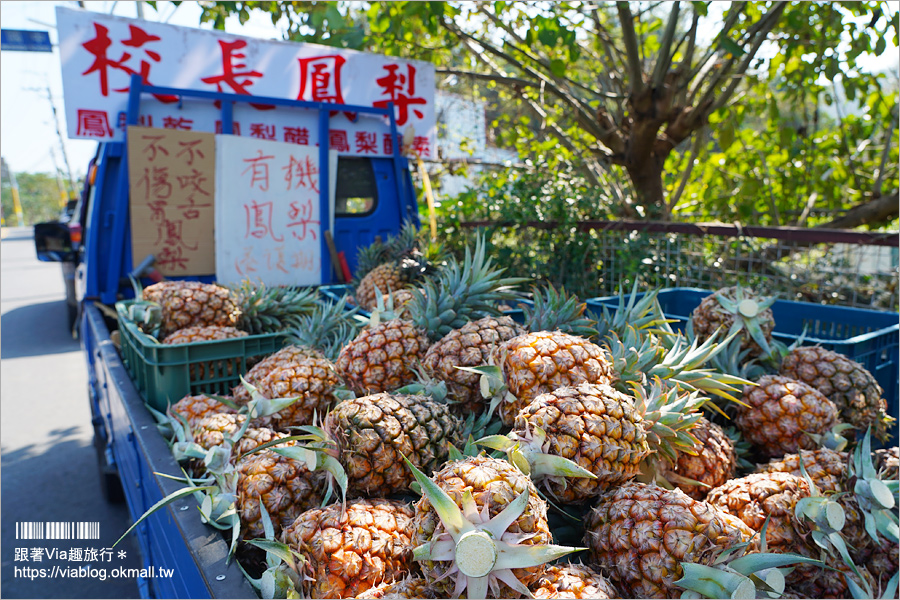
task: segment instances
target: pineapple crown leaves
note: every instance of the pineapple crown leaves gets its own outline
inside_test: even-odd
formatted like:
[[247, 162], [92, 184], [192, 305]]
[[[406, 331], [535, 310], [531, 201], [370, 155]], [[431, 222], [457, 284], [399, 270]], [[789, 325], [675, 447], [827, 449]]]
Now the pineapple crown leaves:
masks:
[[862, 440], [854, 449], [852, 461], [849, 469], [851, 480], [855, 478], [853, 485], [853, 492], [864, 518], [865, 530], [872, 539], [880, 543], [879, 534], [894, 544], [900, 541], [900, 527], [898, 527], [898, 516], [894, 508], [897, 504], [896, 493], [897, 489], [895, 481], [893, 487], [881, 479], [872, 461], [871, 446], [871, 428], [869, 428]]
[[704, 415], [699, 409], [707, 401], [696, 392], [684, 392], [675, 387], [668, 387], [657, 377], [648, 385], [635, 385], [632, 392], [637, 410], [642, 414], [648, 442], [652, 448], [674, 463], [677, 459], [678, 452], [694, 455], [698, 452], [693, 448], [700, 442], [689, 432]]
[[487, 504], [479, 511], [471, 492], [467, 490], [463, 493], [461, 507], [431, 479], [427, 477], [404, 457], [408, 467], [421, 487], [423, 493], [438, 514], [445, 531], [434, 539], [415, 548], [413, 554], [414, 560], [451, 561], [447, 576], [455, 576], [455, 588], [452, 595], [458, 598], [464, 591], [469, 598], [486, 598], [489, 588], [498, 597], [501, 582], [527, 597], [531, 596], [530, 590], [513, 574], [513, 569], [537, 566], [583, 549], [552, 545], [523, 545], [524, 536], [507, 531], [528, 507], [529, 494], [527, 490], [512, 501], [497, 515], [490, 519]]
[[635, 280], [630, 294], [626, 300], [623, 285], [619, 286], [619, 301], [616, 309], [612, 314], [606, 306], [602, 306], [602, 316], [598, 321], [598, 334], [601, 339], [608, 338], [614, 333], [620, 337], [624, 337], [627, 327], [664, 334], [669, 334], [673, 333], [669, 324], [675, 320], [666, 319], [658, 300], [659, 289], [654, 289], [644, 293], [642, 297], [638, 298], [638, 281]]
[[251, 334], [259, 334], [283, 331], [297, 326], [300, 318], [311, 313], [316, 307], [318, 300], [318, 291], [314, 288], [300, 288], [285, 286], [275, 286], [267, 287], [263, 282], [255, 283], [247, 279], [230, 289], [241, 309], [237, 327]]
[[596, 321], [585, 316], [586, 304], [574, 296], [569, 296], [563, 287], [558, 292], [552, 285], [548, 285], [543, 289], [532, 287], [533, 306], [524, 306], [525, 326], [529, 331], [552, 331], [557, 330], [591, 339], [598, 335]]
[[807, 432], [802, 432], [814, 441], [817, 447], [822, 448], [827, 448], [839, 452], [845, 450], [850, 441], [842, 434], [846, 431], [850, 431], [854, 430], [853, 425], [845, 423], [839, 423], [823, 434], [818, 434]]
[[241, 408], [240, 412], [247, 415], [247, 419], [245, 425], [249, 424], [250, 420], [272, 415], [277, 413], [290, 406], [300, 399], [300, 396], [270, 399], [265, 397], [260, 394], [257, 388], [248, 382], [241, 376], [240, 381], [251, 397], [251, 401]]
[[298, 320], [297, 324], [289, 333], [287, 338], [288, 342], [299, 346], [313, 348], [320, 351], [331, 360], [335, 359], [344, 345], [355, 337], [359, 330], [359, 324], [356, 317], [360, 307], [347, 308], [348, 297], [344, 296], [336, 302], [328, 302], [320, 301], [308, 315], [301, 316]]
[[407, 306], [408, 313], [415, 324], [426, 331], [431, 339], [437, 340], [468, 322], [485, 316], [501, 314], [494, 304], [501, 300], [512, 300], [517, 298], [514, 288], [528, 279], [513, 277], [503, 277], [504, 269], [494, 268], [492, 259], [486, 256], [484, 236], [478, 236], [474, 252], [467, 246], [462, 266], [453, 258], [449, 259], [446, 266], [433, 277], [426, 277], [420, 288], [412, 288], [412, 298]]
[[732, 442], [737, 460], [737, 464], [740, 469], [745, 469], [750, 470], [755, 468], [755, 465], [747, 459], [752, 451], [752, 444], [744, 438], [739, 430], [733, 426], [722, 427], [723, 432]]
[[549, 453], [549, 444], [546, 432], [541, 428], [526, 421], [524, 429], [514, 431], [506, 435], [491, 435], [479, 439], [474, 443], [505, 453], [509, 462], [535, 481], [545, 478], [581, 477], [595, 479], [596, 475], [566, 458]]
[[716, 342], [717, 334], [713, 335], [701, 343], [695, 340], [688, 342], [687, 338], [679, 334], [674, 337], [671, 347], [663, 353], [657, 362], [644, 371], [648, 377], [658, 377], [688, 391], [701, 391], [739, 404], [743, 404], [738, 398], [743, 389], [734, 386], [754, 385], [753, 382], [738, 376], [721, 372], [704, 366], [717, 354], [722, 351], [738, 332], [732, 332], [720, 343]]
[[821, 561], [791, 553], [767, 553], [765, 546], [766, 532], [769, 522], [768, 516], [759, 532], [761, 548], [761, 552], [749, 552], [752, 543], [741, 543], [721, 551], [710, 565], [682, 562], [682, 577], [674, 583], [688, 591], [681, 595], [682, 598], [736, 598], [779, 597], [784, 593], [786, 566], [803, 563], [824, 566]]
[[772, 351], [760, 325], [759, 318], [761, 313], [772, 306], [776, 300], [775, 296], [763, 298], [756, 297], [739, 284], [734, 287], [734, 298], [724, 293], [719, 293], [715, 295], [718, 304], [726, 311], [734, 316], [734, 323], [728, 334], [745, 330], [762, 350], [764, 355], [770, 355]]

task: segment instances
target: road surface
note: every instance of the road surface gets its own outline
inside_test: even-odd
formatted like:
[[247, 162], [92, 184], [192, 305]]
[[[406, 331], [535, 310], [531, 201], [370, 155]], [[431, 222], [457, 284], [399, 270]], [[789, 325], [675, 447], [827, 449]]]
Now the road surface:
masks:
[[[0, 243], [0, 499], [2, 511], [0, 538], [0, 571], [3, 598], [139, 598], [135, 578], [114, 576], [116, 567], [139, 568], [141, 563], [137, 545], [127, 539], [110, 554], [105, 552], [131, 524], [126, 505], [108, 505], [101, 494], [87, 398], [87, 371], [78, 341], [67, 330], [64, 284], [59, 263], [42, 263], [36, 260], [31, 228], [5, 228]], [[99, 523], [99, 539], [48, 540], [49, 529], [45, 528], [43, 540], [23, 539], [23, 524], [48, 522]]]

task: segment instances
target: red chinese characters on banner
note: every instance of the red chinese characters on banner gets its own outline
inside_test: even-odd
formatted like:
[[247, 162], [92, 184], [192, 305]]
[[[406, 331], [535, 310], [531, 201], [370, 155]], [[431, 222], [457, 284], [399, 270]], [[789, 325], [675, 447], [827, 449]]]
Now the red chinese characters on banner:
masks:
[[[401, 126], [407, 123], [411, 106], [426, 105], [427, 101], [423, 98], [415, 96], [415, 80], [416, 68], [412, 65], [407, 65], [406, 73], [399, 72], [401, 65], [391, 64], [383, 67], [388, 73], [383, 77], [376, 79], [376, 83], [383, 91], [382, 95], [387, 95], [387, 99], [373, 102], [374, 107], [386, 108], [389, 102], [393, 102], [398, 112], [396, 125]], [[413, 113], [420, 119], [424, 117], [424, 113], [413, 107]]]
[[298, 59], [300, 68], [300, 89], [297, 99], [316, 102], [344, 103], [341, 86], [341, 70], [346, 61], [343, 57], [336, 55], [327, 55], [315, 57]]
[[355, 149], [358, 154], [378, 154], [377, 143], [377, 133], [361, 131], [355, 133]]
[[309, 130], [304, 127], [291, 127], [285, 126], [283, 129], [284, 142], [288, 143], [292, 143], [300, 145], [309, 145]]
[[245, 238], [253, 237], [257, 239], [270, 238], [278, 242], [284, 241], [283, 237], [276, 234], [272, 226], [273, 210], [273, 202], [263, 202], [258, 204], [256, 200], [252, 200], [250, 204], [244, 204], [247, 225]]
[[350, 150], [347, 133], [345, 130], [334, 129], [329, 131], [329, 148], [341, 152], [346, 152]]
[[[254, 84], [253, 78], [262, 78], [263, 73], [252, 69], [248, 69], [246, 64], [238, 61], [247, 58], [244, 53], [237, 51], [247, 47], [247, 42], [243, 40], [238, 40], [230, 42], [219, 39], [218, 43], [220, 47], [222, 59], [222, 74], [201, 78], [202, 83], [215, 84], [218, 92], [223, 92], [223, 84], [229, 88], [230, 92], [242, 95], [251, 95], [248, 88]], [[274, 106], [251, 103], [252, 106], [260, 110], [273, 110]], [[221, 102], [216, 101], [216, 106], [220, 106]]]
[[107, 112], [100, 110], [78, 109], [77, 112], [78, 119], [77, 126], [77, 133], [79, 136], [100, 137], [112, 137], [113, 132], [110, 126]]
[[259, 190], [264, 191], [268, 191], [269, 187], [269, 166], [268, 161], [275, 157], [271, 155], [264, 156], [262, 150], [258, 150], [258, 157], [244, 159], [244, 162], [250, 163], [250, 166], [245, 169], [242, 174], [251, 173], [250, 187], [257, 185]]
[[[109, 28], [94, 22], [95, 37], [81, 45], [94, 57], [92, 64], [81, 75], [98, 74], [101, 95], [105, 97], [109, 95], [110, 89], [110, 70], [118, 71], [128, 76], [139, 75], [144, 84], [153, 85], [149, 79], [152, 62], [158, 63], [161, 59], [160, 54], [148, 48], [143, 47], [148, 44], [162, 41], [159, 36], [149, 34], [141, 28], [134, 25], [129, 25], [130, 38], [118, 42], [128, 48], [140, 49], [144, 50], [144, 57], [140, 59], [138, 71], [129, 64], [133, 56], [129, 51], [123, 51], [118, 59], [109, 58], [109, 52], [114, 43], [109, 34]], [[169, 95], [154, 95], [159, 101], [166, 103], [173, 103], [178, 101], [177, 97]], [[114, 92], [124, 93], [129, 91], [129, 85], [113, 89]]]
[[207, 173], [198, 169], [209, 168], [208, 145], [212, 142], [211, 138], [184, 138], [188, 133], [135, 127], [129, 129], [129, 166], [133, 236], [132, 245], [136, 256], [155, 255], [160, 269], [166, 274], [189, 273], [191, 263], [196, 260], [203, 234], [195, 228], [206, 217], [205, 222], [211, 223], [213, 187]]
[[287, 183], [287, 192], [301, 187], [312, 191], [318, 194], [319, 192], [318, 182], [319, 168], [307, 157], [303, 160], [298, 160], [291, 154], [288, 165], [282, 167], [285, 172], [285, 180]]
[[310, 225], [320, 225], [320, 221], [311, 219], [314, 211], [312, 198], [302, 202], [295, 201], [290, 203], [290, 209], [288, 212], [288, 220], [287, 227], [291, 228], [291, 232], [294, 237], [301, 241], [305, 240], [308, 234], [313, 240], [317, 240], [317, 233], [315, 229], [309, 230]]

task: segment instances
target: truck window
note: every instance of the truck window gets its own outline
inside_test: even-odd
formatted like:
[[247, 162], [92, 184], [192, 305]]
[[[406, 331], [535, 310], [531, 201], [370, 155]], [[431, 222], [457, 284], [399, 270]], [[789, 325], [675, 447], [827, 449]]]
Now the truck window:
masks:
[[377, 187], [374, 170], [370, 158], [356, 158], [340, 157], [338, 164], [335, 197], [335, 215], [341, 217], [354, 217], [365, 216], [373, 213], [377, 206]]

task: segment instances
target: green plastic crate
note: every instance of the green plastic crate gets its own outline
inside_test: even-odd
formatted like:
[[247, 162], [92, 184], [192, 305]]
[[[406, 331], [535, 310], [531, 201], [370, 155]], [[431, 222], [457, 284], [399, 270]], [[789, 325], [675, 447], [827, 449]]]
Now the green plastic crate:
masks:
[[125, 365], [145, 401], [157, 410], [164, 411], [169, 404], [173, 404], [187, 395], [205, 394], [230, 395], [232, 388], [239, 384], [241, 375], [245, 374], [257, 359], [276, 352], [286, 345], [286, 334], [264, 334], [231, 339], [173, 345], [161, 344], [154, 338], [143, 333], [127, 316], [132, 300], [116, 302], [121, 343], [121, 352]]

